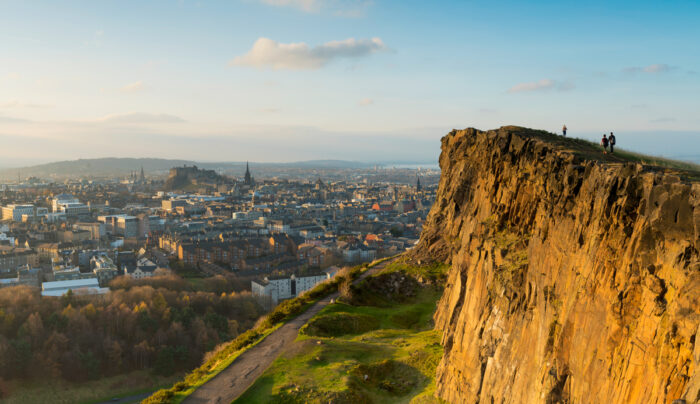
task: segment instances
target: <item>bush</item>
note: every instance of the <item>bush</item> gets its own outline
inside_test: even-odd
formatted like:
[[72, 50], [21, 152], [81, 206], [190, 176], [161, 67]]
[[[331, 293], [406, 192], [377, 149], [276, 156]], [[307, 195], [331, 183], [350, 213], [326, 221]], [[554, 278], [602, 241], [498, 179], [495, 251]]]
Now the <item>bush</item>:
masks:
[[[417, 369], [402, 362], [390, 359], [379, 362], [366, 365], [362, 364], [358, 365], [352, 372], [358, 378], [360, 383], [378, 388], [392, 394], [401, 396], [408, 393], [421, 383], [425, 377]], [[366, 374], [367, 380], [363, 380]]]
[[351, 334], [361, 334], [379, 328], [379, 320], [372, 316], [360, 314], [342, 313], [329, 314], [312, 318], [300, 331], [301, 334], [312, 336], [327, 337], [333, 337]]
[[166, 404], [170, 402], [174, 395], [173, 391], [169, 389], [161, 389], [146, 399], [142, 401], [142, 404]]

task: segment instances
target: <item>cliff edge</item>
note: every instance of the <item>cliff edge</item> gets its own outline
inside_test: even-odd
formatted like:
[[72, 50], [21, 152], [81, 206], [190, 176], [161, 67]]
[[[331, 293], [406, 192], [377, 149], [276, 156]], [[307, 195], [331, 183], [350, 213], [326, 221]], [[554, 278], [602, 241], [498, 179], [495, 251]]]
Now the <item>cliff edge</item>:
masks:
[[452, 403], [669, 403], [679, 398], [690, 404], [698, 401], [700, 392], [700, 344], [696, 339], [700, 323], [700, 188], [692, 173], [650, 167], [605, 155], [592, 144], [539, 131], [511, 126], [489, 131], [470, 129], [453, 131], [442, 139], [441, 178], [437, 199], [425, 225], [420, 244], [413, 253], [414, 258], [439, 260], [451, 264], [447, 285], [435, 315], [435, 326], [442, 331], [444, 354], [437, 372], [437, 395]]

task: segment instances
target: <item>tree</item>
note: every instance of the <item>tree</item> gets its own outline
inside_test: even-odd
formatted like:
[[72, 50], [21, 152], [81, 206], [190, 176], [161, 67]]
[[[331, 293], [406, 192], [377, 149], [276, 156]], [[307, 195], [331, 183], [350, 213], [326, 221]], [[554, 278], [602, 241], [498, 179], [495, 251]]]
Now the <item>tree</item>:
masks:
[[71, 288], [61, 297], [61, 300], [64, 307], [69, 306], [71, 306], [74, 302], [74, 294]]
[[228, 320], [224, 317], [218, 314], [213, 311], [209, 311], [205, 317], [205, 323], [217, 331], [221, 339], [228, 339]]
[[159, 350], [154, 367], [155, 373], [166, 376], [171, 375], [175, 370], [175, 353], [173, 347], [165, 347]]
[[339, 285], [339, 293], [344, 302], [351, 303], [353, 295], [352, 286], [352, 280], [349, 276], [343, 278]]

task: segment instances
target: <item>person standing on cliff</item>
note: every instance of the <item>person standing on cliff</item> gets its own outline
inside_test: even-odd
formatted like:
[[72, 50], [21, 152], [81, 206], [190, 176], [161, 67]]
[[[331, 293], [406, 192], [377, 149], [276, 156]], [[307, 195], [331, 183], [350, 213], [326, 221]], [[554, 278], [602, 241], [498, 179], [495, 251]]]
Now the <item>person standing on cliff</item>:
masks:
[[608, 138], [607, 138], [606, 134], [604, 134], [601, 140], [601, 144], [604, 150], [604, 154], [607, 154], [607, 150], [609, 142]]
[[564, 125], [562, 129], [563, 135], [565, 137], [566, 137], [567, 129], [566, 125]]
[[616, 143], [616, 139], [612, 131], [608, 139], [610, 147], [610, 150], [611, 154], [614, 154], [614, 147]]

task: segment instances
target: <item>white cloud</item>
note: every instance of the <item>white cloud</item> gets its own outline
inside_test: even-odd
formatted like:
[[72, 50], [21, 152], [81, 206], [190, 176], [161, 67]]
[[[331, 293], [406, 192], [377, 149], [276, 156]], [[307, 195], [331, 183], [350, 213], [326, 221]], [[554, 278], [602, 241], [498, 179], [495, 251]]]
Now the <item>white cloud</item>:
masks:
[[628, 67], [623, 70], [623, 72], [630, 74], [639, 72], [655, 74], [653, 73], [665, 73], [670, 71], [675, 68], [666, 64], [653, 64], [645, 67]]
[[120, 89], [121, 90], [119, 91], [132, 93], [142, 91], [145, 87], [143, 82], [142, 81], [138, 81], [126, 85]]
[[166, 114], [156, 114], [133, 112], [134, 113], [118, 114], [111, 114], [95, 120], [98, 122], [113, 123], [137, 124], [146, 123], [180, 123], [185, 122], [183, 119], [177, 116]]
[[574, 89], [575, 85], [570, 81], [558, 81], [550, 79], [543, 79], [538, 81], [521, 83], [517, 84], [509, 89], [507, 93], [512, 93], [531, 92], [555, 90], [560, 91], [568, 91]]
[[370, 105], [374, 103], [374, 100], [370, 98], [365, 98], [361, 100], [360, 99], [359, 104], [358, 102], [359, 106], [366, 106]]
[[320, 10], [322, 1], [318, 0], [261, 0], [261, 2], [268, 5], [277, 6], [288, 6], [299, 9], [306, 12], [317, 12]]
[[555, 80], [547, 79], [543, 79], [536, 82], [532, 82], [520, 83], [510, 88], [508, 91], [510, 93], [529, 92], [534, 91], [549, 90], [555, 88], [556, 84]]
[[660, 73], [667, 72], [671, 70], [671, 67], [665, 64], [655, 64], [645, 67], [643, 70], [648, 73]]
[[230, 63], [231, 65], [248, 66], [259, 68], [286, 69], [298, 70], [309, 69], [318, 69], [335, 59], [364, 57], [376, 52], [387, 51], [386, 47], [380, 38], [364, 39], [357, 40], [353, 38], [340, 41], [332, 41], [312, 48], [306, 42], [285, 44], [266, 38], [261, 37], [254, 44], [250, 51], [244, 55], [234, 58]]
[[366, 10], [373, 2], [370, 0], [259, 0], [261, 3], [272, 6], [295, 8], [307, 13], [312, 13], [329, 12], [335, 15], [347, 17], [356, 17], [363, 16]]

